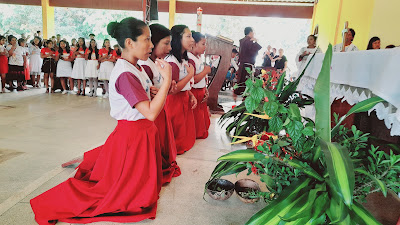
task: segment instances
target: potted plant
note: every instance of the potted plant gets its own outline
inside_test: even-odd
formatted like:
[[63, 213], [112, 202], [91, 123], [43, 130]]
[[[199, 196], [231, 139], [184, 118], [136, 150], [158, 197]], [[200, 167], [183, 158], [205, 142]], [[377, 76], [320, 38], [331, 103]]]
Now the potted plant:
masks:
[[[333, 46], [329, 45], [323, 63], [322, 68], [315, 86], [315, 100], [316, 116], [315, 121], [301, 116], [298, 104], [291, 102], [280, 102], [281, 96], [275, 94], [274, 90], [267, 90], [252, 100], [255, 105], [249, 103], [244, 105], [249, 115], [268, 121], [268, 126], [263, 131], [247, 136], [236, 136], [236, 140], [232, 144], [251, 141], [252, 149], [237, 150], [220, 157], [220, 162], [212, 173], [209, 182], [222, 176], [241, 172], [247, 169], [251, 173], [258, 174], [270, 192], [264, 194], [265, 198], [269, 203], [266, 207], [252, 216], [246, 224], [369, 224], [380, 224], [361, 204], [365, 199], [366, 195], [373, 192], [381, 192], [386, 196], [389, 189], [400, 193], [399, 175], [400, 171], [400, 155], [395, 155], [392, 151], [388, 154], [374, 146], [366, 144], [369, 136], [360, 131], [354, 126], [349, 130], [341, 124], [346, 117], [354, 113], [367, 111], [380, 102], [385, 101], [379, 97], [374, 97], [358, 103], [344, 116], [336, 119], [336, 125], [331, 129], [330, 98], [330, 71]], [[250, 79], [245, 83], [249, 92], [259, 92], [252, 89], [260, 87], [258, 79]], [[257, 108], [263, 110], [258, 114], [251, 114]], [[266, 96], [269, 101], [262, 101]]]

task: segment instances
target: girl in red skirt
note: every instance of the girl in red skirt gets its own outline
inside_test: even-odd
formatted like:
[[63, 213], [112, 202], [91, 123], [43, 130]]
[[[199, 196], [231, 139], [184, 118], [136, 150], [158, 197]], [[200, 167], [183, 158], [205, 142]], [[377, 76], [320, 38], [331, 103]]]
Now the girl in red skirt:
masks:
[[211, 72], [211, 68], [207, 65], [204, 65], [200, 55], [204, 54], [206, 46], [206, 40], [204, 35], [198, 32], [193, 32], [192, 35], [195, 42], [193, 49], [188, 53], [189, 61], [195, 69], [194, 83], [193, 87], [191, 91], [196, 98], [198, 103], [196, 108], [193, 111], [195, 120], [196, 130], [196, 139], [204, 139], [208, 137], [208, 131], [210, 124], [210, 120], [207, 107], [208, 91], [206, 85], [206, 76]]
[[[163, 184], [171, 181], [172, 177], [178, 177], [181, 173], [180, 169], [176, 162], [177, 150], [172, 126], [169, 115], [163, 109], [155, 121], [155, 124], [159, 131], [160, 141], [163, 163], [162, 162], [163, 176]], [[162, 25], [158, 24], [153, 24], [149, 26], [152, 35], [151, 40], [154, 46], [151, 56], [145, 61], [139, 61], [140, 64], [146, 72], [152, 81], [154, 86], [152, 88], [156, 91], [160, 88], [164, 80], [157, 69], [155, 62], [157, 58], [165, 58], [169, 53], [171, 49], [171, 44], [170, 30]], [[170, 90], [176, 88], [176, 84], [173, 80]]]
[[0, 35], [0, 72], [1, 84], [2, 92], [4, 93], [9, 92], [9, 91], [5, 89], [6, 79], [6, 75], [8, 72], [8, 57], [7, 59], [8, 53], [5, 47], [4, 47], [6, 40], [6, 38], [5, 37]]
[[176, 144], [177, 152], [178, 154], [182, 154], [192, 148], [195, 142], [196, 137], [195, 124], [193, 113], [193, 109], [196, 107], [197, 103], [196, 99], [190, 91], [193, 84], [194, 69], [192, 65], [188, 63], [187, 51], [192, 49], [194, 42], [191, 32], [186, 25], [176, 25], [171, 28], [171, 33], [172, 37], [171, 42], [172, 49], [169, 54], [165, 59], [172, 67], [172, 79], [177, 82], [177, 87], [175, 91], [167, 97], [166, 106], [166, 111], [171, 119]]
[[118, 120], [118, 125], [108, 138], [105, 144], [84, 154], [84, 160], [80, 165], [75, 176], [35, 198], [30, 201], [36, 220], [39, 224], [54, 224], [58, 221], [63, 221], [69, 223], [89, 223], [99, 221], [128, 222], [135, 222], [150, 218], [155, 219], [158, 196], [161, 186], [162, 173], [161, 166], [161, 154], [157, 129], [153, 122], [158, 116], [164, 105], [171, 83], [171, 67], [167, 62], [157, 59], [156, 64], [158, 70], [163, 77], [164, 81], [155, 97], [150, 101], [150, 88], [151, 82], [145, 72], [137, 63], [138, 59], [145, 60], [150, 56], [153, 45], [150, 40], [150, 30], [143, 21], [130, 17], [123, 20], [119, 23], [113, 22], [108, 25], [107, 30], [110, 35], [115, 38], [123, 49], [122, 57], [117, 61], [110, 77], [110, 94], [109, 98], [112, 117]]

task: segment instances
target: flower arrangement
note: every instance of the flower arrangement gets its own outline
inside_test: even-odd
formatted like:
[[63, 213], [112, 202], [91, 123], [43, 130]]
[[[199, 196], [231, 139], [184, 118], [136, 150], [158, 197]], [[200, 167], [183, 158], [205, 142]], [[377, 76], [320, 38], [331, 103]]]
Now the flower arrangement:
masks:
[[364, 201], [367, 194], [380, 191], [386, 196], [388, 191], [400, 192], [400, 183], [398, 178], [400, 174], [400, 155], [395, 155], [392, 151], [388, 154], [374, 146], [366, 144], [370, 134], [364, 134], [354, 126], [349, 130], [340, 124], [351, 114], [368, 111], [378, 103], [384, 101], [381, 97], [374, 97], [356, 104], [347, 114], [340, 118], [335, 114], [336, 125], [331, 129], [331, 119], [329, 95], [330, 91], [330, 68], [333, 47], [329, 45], [315, 88], [315, 98], [316, 116], [315, 121], [301, 116], [299, 108], [311, 98], [303, 99], [300, 93], [296, 93], [297, 97], [288, 98], [296, 91], [292, 89], [301, 77], [292, 83], [288, 83], [284, 88], [283, 77], [272, 73], [261, 73], [261, 80], [251, 76], [246, 82], [246, 93], [251, 93], [245, 98], [243, 114], [251, 125], [253, 119], [261, 122], [263, 126], [241, 132], [243, 125], [243, 119], [236, 124], [235, 134], [245, 133], [246, 135], [233, 135], [233, 144], [251, 142], [251, 148], [231, 152], [219, 158], [220, 163], [216, 166], [206, 186], [213, 180], [226, 175], [239, 173], [246, 170], [259, 176], [261, 180], [266, 186], [269, 192], [258, 194], [269, 204], [263, 209], [252, 216], [246, 224], [380, 224], [360, 203]]

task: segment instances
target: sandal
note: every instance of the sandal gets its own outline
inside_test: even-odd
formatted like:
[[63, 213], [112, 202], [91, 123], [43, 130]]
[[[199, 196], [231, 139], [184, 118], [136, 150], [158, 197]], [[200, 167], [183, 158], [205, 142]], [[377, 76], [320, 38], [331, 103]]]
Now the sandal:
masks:
[[84, 96], [85, 96], [85, 90], [84, 88], [81, 95]]
[[81, 94], [81, 90], [80, 88], [76, 94], [79, 95]]

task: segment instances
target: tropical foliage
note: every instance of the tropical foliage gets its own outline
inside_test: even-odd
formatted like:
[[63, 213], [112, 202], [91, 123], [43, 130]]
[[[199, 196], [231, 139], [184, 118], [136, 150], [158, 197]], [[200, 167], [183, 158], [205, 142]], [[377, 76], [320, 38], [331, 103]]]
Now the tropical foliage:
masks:
[[[380, 191], [386, 196], [388, 191], [400, 192], [400, 184], [398, 178], [400, 174], [400, 155], [395, 155], [392, 151], [388, 154], [374, 146], [367, 145], [369, 135], [361, 132], [354, 127], [350, 130], [340, 124], [350, 114], [368, 111], [375, 105], [384, 100], [378, 97], [371, 98], [357, 104], [345, 115], [341, 119], [336, 115], [336, 126], [331, 129], [330, 96], [330, 66], [333, 46], [329, 45], [320, 74], [315, 85], [315, 101], [316, 115], [315, 122], [300, 115], [298, 102], [294, 103], [288, 99], [281, 101], [282, 93], [278, 94], [279, 82], [275, 89], [263, 88], [263, 96], [259, 96], [262, 85], [257, 79], [249, 79], [246, 83], [248, 93], [256, 94], [251, 101], [257, 100], [268, 97], [268, 101], [261, 101], [255, 106], [245, 101], [246, 115], [263, 120], [267, 124], [262, 131], [250, 135], [236, 136], [234, 143], [251, 142], [252, 148], [234, 151], [218, 158], [220, 162], [212, 173], [209, 182], [222, 176], [239, 173], [248, 169], [248, 173], [258, 174], [270, 192], [264, 193], [259, 193], [269, 204], [263, 209], [251, 217], [247, 224], [380, 224], [361, 204], [369, 193]], [[259, 114], [250, 114], [254, 111]], [[288, 90], [287, 85], [284, 89]]]

